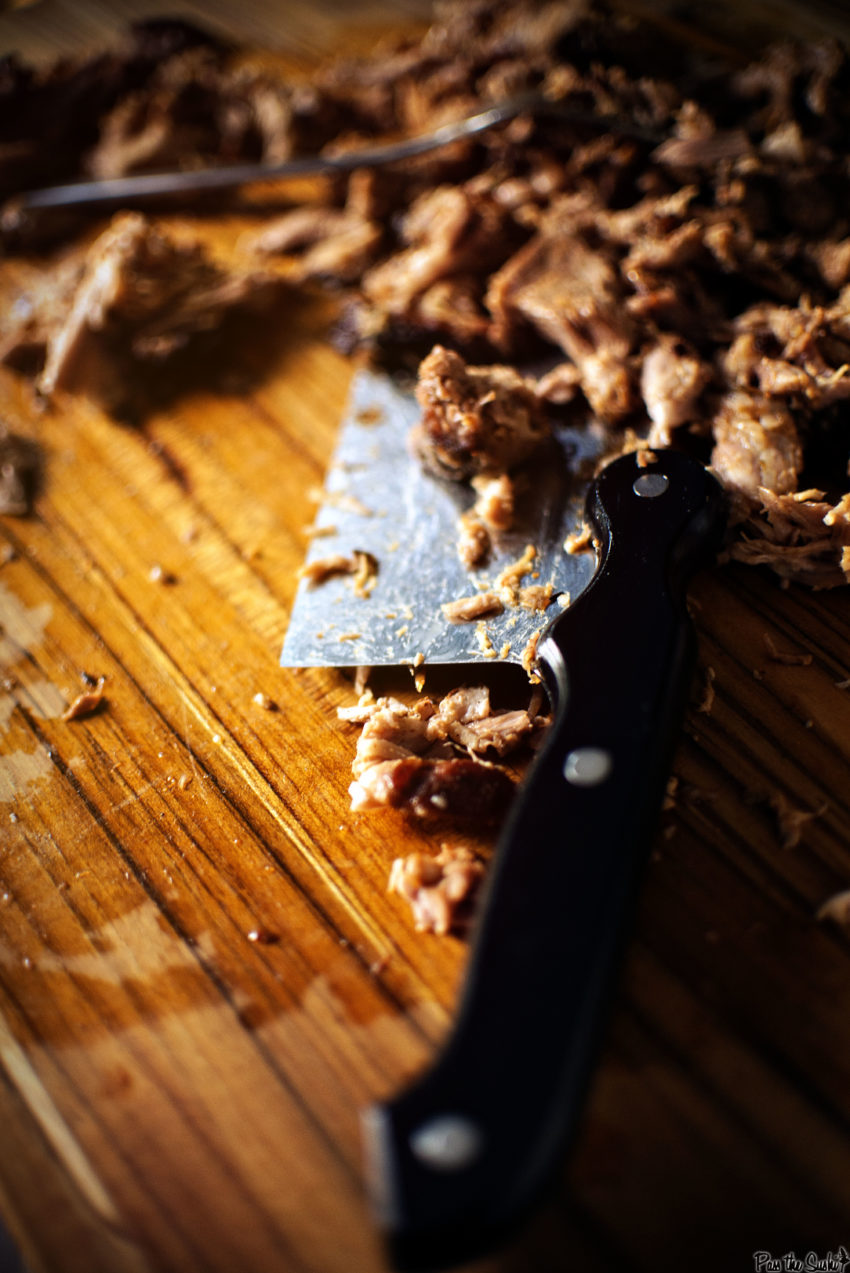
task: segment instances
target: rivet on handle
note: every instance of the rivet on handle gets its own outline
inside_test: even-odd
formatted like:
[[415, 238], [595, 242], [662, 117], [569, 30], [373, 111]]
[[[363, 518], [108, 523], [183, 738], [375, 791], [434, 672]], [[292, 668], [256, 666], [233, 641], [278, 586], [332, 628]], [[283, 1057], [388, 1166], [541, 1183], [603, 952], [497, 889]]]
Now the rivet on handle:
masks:
[[642, 498], [656, 498], [664, 493], [669, 488], [669, 480], [663, 473], [655, 472], [643, 473], [635, 479], [632, 489], [636, 495]]
[[610, 753], [604, 749], [588, 746], [575, 749], [567, 755], [563, 770], [566, 780], [576, 786], [594, 786], [604, 781], [612, 771], [613, 761]]
[[455, 1171], [470, 1165], [480, 1154], [483, 1142], [481, 1132], [471, 1120], [460, 1114], [446, 1114], [434, 1117], [413, 1132], [409, 1141], [413, 1154], [424, 1164], [441, 1171]]

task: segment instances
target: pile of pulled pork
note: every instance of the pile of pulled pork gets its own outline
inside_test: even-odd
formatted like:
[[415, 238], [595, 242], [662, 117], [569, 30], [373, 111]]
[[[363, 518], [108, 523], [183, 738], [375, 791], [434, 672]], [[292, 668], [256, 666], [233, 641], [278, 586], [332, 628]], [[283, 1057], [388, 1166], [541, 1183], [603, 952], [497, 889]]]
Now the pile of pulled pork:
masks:
[[[734, 499], [734, 556], [820, 588], [846, 582], [850, 564], [844, 400], [850, 393], [850, 78], [846, 53], [834, 42], [776, 44], [750, 65], [714, 61], [647, 24], [586, 0], [450, 0], [437, 6], [430, 30], [379, 49], [370, 59], [329, 62], [304, 82], [291, 82], [182, 24], [149, 22], [133, 29], [123, 50], [38, 73], [9, 57], [0, 64], [0, 195], [57, 179], [342, 150], [428, 130], [519, 92], [535, 91], [567, 116], [535, 111], [433, 153], [326, 181], [316, 204], [294, 206], [244, 239], [245, 250], [256, 262], [273, 253], [288, 258], [290, 281], [332, 283], [344, 291], [338, 336], [346, 345], [417, 362], [438, 344], [481, 366], [550, 363], [537, 392], [553, 412], [589, 414], [611, 430], [648, 430], [649, 444], [688, 445], [709, 461]], [[38, 340], [56, 363], [57, 334], [39, 330]], [[13, 246], [18, 225], [12, 198], [3, 220]], [[235, 289], [237, 299], [267, 282], [261, 272]], [[6, 326], [3, 348], [19, 355], [21, 342]], [[181, 296], [188, 324], [198, 326], [198, 309]], [[179, 343], [177, 315], [165, 345]]]
[[[554, 365], [537, 387], [551, 410], [588, 413], [611, 430], [647, 431], [650, 445], [686, 445], [705, 457], [733, 497], [733, 556], [820, 588], [845, 582], [850, 572], [845, 398], [850, 394], [850, 76], [847, 56], [836, 43], [778, 44], [749, 66], [711, 64], [630, 18], [579, 0], [448, 3], [424, 37], [399, 44], [366, 62], [334, 64], [313, 78], [316, 118], [330, 121], [325, 146], [350, 148], [385, 134], [426, 130], [514, 93], [531, 90], [576, 113], [576, 122], [534, 113], [434, 154], [338, 182], [330, 204], [308, 223], [301, 208], [286, 214], [256, 236], [256, 249], [289, 253], [304, 278], [345, 282], [350, 299], [341, 326], [350, 345], [421, 357], [438, 343], [477, 363], [524, 365], [544, 356]], [[333, 131], [343, 105], [349, 123], [344, 137]]]

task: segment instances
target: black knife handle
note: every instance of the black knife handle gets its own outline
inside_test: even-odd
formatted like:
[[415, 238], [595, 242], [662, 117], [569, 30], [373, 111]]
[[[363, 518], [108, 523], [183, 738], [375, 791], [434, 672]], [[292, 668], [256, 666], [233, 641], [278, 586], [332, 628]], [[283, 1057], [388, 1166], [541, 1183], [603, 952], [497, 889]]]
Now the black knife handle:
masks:
[[433, 1068], [395, 1100], [366, 1112], [364, 1129], [376, 1201], [395, 1267], [409, 1271], [444, 1268], [483, 1254], [526, 1213], [564, 1154], [574, 1131], [602, 1026], [626, 926], [663, 798], [673, 749], [684, 712], [692, 668], [693, 639], [684, 599], [688, 577], [718, 548], [724, 522], [721, 488], [701, 464], [678, 452], [659, 451], [648, 462], [631, 453], [606, 466], [591, 488], [587, 506], [601, 545], [599, 568], [582, 596], [551, 625], [539, 648], [539, 662], [553, 701], [554, 720], [546, 743], [521, 789], [491, 865], [456, 1021], [448, 1042]]

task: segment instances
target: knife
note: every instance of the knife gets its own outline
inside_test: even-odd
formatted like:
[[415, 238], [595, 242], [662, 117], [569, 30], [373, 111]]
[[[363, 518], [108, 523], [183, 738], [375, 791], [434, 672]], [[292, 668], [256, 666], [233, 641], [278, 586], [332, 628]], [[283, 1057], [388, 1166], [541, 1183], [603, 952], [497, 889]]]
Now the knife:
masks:
[[[540, 578], [582, 594], [549, 622], [538, 644], [537, 662], [552, 702], [553, 724], [511, 810], [489, 869], [456, 1019], [447, 1043], [433, 1067], [398, 1097], [364, 1112], [363, 1133], [369, 1178], [378, 1218], [395, 1268], [412, 1271], [447, 1268], [487, 1253], [527, 1215], [567, 1151], [577, 1124], [633, 904], [664, 795], [672, 752], [683, 719], [693, 664], [693, 632], [686, 608], [686, 583], [720, 546], [725, 522], [724, 498], [717, 482], [698, 460], [675, 450], [625, 454], [602, 467], [583, 500], [573, 473], [601, 453], [599, 436], [581, 429], [559, 431], [540, 486], [534, 488]], [[281, 662], [389, 663], [426, 652], [426, 662], [478, 661], [486, 657], [481, 642], [444, 621], [439, 606], [459, 583], [469, 592], [468, 572], [435, 547], [458, 515], [459, 492], [421, 473], [406, 451], [406, 432], [418, 414], [415, 402], [385, 377], [359, 372], [328, 484], [330, 496], [317, 520], [380, 563], [372, 595], [357, 600], [339, 579], [299, 591]], [[514, 658], [533, 618], [506, 613], [488, 622], [490, 646]], [[596, 567], [564, 551], [564, 537], [587, 513], [598, 543]], [[381, 618], [406, 606], [406, 623]], [[376, 615], [370, 630], [365, 607]]]
[[359, 168], [375, 168], [424, 155], [467, 138], [472, 138], [522, 114], [543, 115], [599, 132], [611, 132], [655, 146], [666, 140], [662, 134], [627, 117], [601, 114], [568, 99], [562, 100], [539, 91], [526, 91], [480, 107], [471, 113], [421, 134], [359, 147], [348, 151], [300, 156], [277, 162], [246, 162], [160, 172], [140, 172], [121, 176], [71, 182], [24, 192], [10, 200], [7, 209], [11, 219], [33, 210], [79, 206], [118, 205], [135, 200], [164, 195], [189, 195], [256, 183], [354, 171]]

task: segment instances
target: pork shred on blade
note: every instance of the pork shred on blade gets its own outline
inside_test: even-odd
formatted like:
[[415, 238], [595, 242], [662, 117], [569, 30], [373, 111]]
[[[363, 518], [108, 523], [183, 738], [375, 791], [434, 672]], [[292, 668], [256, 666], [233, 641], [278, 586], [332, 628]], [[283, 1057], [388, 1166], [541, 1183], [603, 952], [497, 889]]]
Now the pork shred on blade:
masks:
[[413, 431], [412, 445], [424, 466], [436, 475], [460, 480], [507, 472], [528, 457], [549, 434], [549, 426], [531, 384], [509, 366], [476, 367], [467, 365], [458, 353], [437, 345], [420, 365], [416, 393], [422, 412], [421, 422]]
[[457, 352], [437, 345], [419, 366], [416, 395], [423, 412], [420, 421], [411, 431], [411, 447], [424, 468], [435, 475], [458, 481], [469, 480], [475, 492], [474, 505], [460, 516], [458, 551], [465, 564], [471, 567], [480, 563], [490, 551], [491, 535], [510, 528], [513, 523], [515, 498], [510, 472], [534, 454], [550, 434], [550, 425], [533, 384], [507, 365], [469, 366]]

